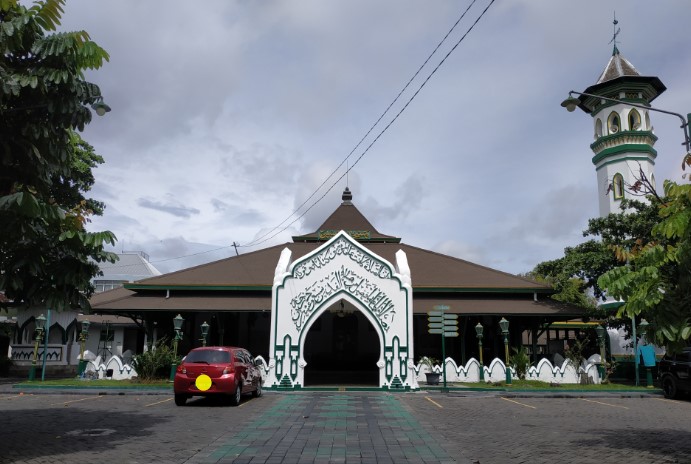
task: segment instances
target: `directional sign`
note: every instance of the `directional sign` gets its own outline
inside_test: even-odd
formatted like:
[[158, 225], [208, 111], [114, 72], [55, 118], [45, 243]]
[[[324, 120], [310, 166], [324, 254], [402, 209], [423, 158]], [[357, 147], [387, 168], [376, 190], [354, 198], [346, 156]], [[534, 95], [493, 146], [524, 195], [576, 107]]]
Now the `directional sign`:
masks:
[[443, 316], [444, 320], [451, 321], [457, 321], [458, 319], [458, 315], [456, 314], [444, 314]]
[[429, 316], [428, 319], [429, 322], [444, 322], [444, 318], [440, 316]]
[[444, 329], [445, 327], [443, 323], [437, 322], [431, 322], [427, 324], [430, 329]]
[[428, 333], [433, 334], [440, 334], [444, 333], [444, 330], [441, 328], [430, 328], [429, 330], [428, 328]]
[[451, 338], [460, 336], [459, 335], [458, 332], [444, 332], [444, 336], [447, 338]]
[[428, 314], [428, 316], [433, 317], [437, 316], [438, 317], [442, 316], [445, 314], [441, 311], [429, 311]]

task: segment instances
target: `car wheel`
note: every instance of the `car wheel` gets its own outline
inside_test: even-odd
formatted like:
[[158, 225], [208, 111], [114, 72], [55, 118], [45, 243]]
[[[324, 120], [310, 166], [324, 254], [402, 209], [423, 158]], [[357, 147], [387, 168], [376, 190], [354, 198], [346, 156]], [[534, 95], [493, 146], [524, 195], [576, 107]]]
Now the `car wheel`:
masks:
[[257, 398], [258, 397], [262, 396], [262, 384], [261, 379], [257, 384], [255, 391], [253, 393], [253, 397]]
[[230, 399], [230, 402], [232, 406], [236, 406], [240, 404], [241, 398], [241, 386], [242, 385], [238, 384], [235, 390]]
[[183, 406], [186, 404], [187, 396], [183, 394], [175, 394], [174, 396], [175, 400], [175, 404], [178, 406]]
[[670, 375], [668, 375], [663, 378], [662, 382], [662, 386], [664, 393], [665, 398], [673, 399], [677, 397], [679, 393], [677, 382], [675, 378]]

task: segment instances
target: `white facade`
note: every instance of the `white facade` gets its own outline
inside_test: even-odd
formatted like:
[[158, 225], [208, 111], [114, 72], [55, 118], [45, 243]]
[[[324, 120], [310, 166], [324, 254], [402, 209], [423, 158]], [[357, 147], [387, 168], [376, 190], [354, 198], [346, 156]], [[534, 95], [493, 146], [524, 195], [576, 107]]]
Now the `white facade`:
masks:
[[[592, 114], [594, 125], [595, 143], [591, 146], [595, 154], [593, 161], [596, 168], [600, 217], [621, 212], [620, 204], [622, 199], [632, 196], [631, 188], [644, 176], [654, 183], [654, 151], [652, 147], [656, 140], [647, 110], [638, 109], [625, 104], [606, 105]], [[618, 98], [626, 98], [623, 91]], [[636, 197], [642, 201], [646, 201], [644, 197]], [[638, 150], [637, 144], [641, 146], [643, 150]]]
[[287, 248], [283, 250], [276, 268], [272, 294], [272, 316], [270, 342], [270, 359], [265, 382], [266, 387], [295, 389], [304, 387], [305, 370], [307, 366], [305, 358], [305, 341], [310, 328], [324, 312], [343, 301], [363, 314], [376, 332], [379, 343], [379, 356], [376, 365], [379, 371], [379, 387], [389, 389], [418, 389], [414, 362], [412, 290], [410, 272], [405, 253], [400, 250], [396, 253], [396, 266], [374, 254], [342, 230], [321, 247], [291, 263], [291, 251]]

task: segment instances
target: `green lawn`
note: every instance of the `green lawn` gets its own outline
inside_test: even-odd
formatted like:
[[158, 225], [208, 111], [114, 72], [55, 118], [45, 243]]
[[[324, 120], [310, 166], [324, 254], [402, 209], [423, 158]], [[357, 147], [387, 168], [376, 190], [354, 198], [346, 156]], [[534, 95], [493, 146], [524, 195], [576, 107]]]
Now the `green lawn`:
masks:
[[69, 378], [65, 379], [51, 379], [43, 381], [38, 380], [34, 381], [24, 381], [15, 385], [39, 387], [41, 386], [52, 387], [56, 387], [60, 386], [69, 387], [76, 387], [89, 388], [93, 387], [124, 388], [172, 388], [172, 383], [167, 380], [160, 380], [143, 382], [136, 380], [114, 380], [110, 379], [88, 380], [84, 380], [76, 378]]

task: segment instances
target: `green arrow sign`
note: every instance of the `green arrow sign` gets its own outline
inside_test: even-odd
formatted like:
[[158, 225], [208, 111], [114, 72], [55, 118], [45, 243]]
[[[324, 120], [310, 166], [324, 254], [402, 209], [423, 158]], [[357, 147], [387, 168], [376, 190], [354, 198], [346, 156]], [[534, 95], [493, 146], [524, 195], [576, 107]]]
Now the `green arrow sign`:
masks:
[[456, 321], [444, 321], [444, 325], [447, 327], [451, 327], [456, 328], [458, 327], [458, 322]]
[[456, 314], [444, 314], [443, 317], [446, 320], [458, 320], [458, 315]]
[[443, 317], [439, 316], [429, 316], [428, 319], [429, 322], [444, 322], [444, 321]]
[[444, 336], [448, 338], [458, 337], [459, 336], [458, 332], [444, 332]]
[[444, 329], [445, 327], [443, 323], [430, 322], [427, 326], [431, 329]]
[[444, 330], [441, 328], [430, 328], [429, 330], [428, 328], [428, 333], [433, 334], [440, 334], [444, 333]]
[[441, 311], [429, 311], [428, 314], [428, 316], [443, 316], [444, 313]]

